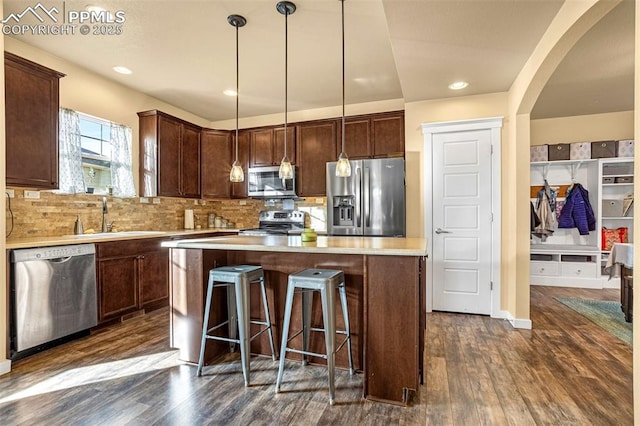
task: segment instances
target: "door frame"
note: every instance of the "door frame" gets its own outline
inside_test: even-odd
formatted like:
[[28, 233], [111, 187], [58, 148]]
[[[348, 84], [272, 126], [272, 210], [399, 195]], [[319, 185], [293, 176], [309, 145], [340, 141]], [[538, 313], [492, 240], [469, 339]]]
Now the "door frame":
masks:
[[427, 259], [427, 285], [431, 288], [426, 293], [426, 310], [431, 313], [433, 305], [433, 218], [433, 136], [436, 134], [462, 132], [477, 130], [490, 130], [492, 151], [491, 164], [492, 198], [491, 208], [493, 216], [492, 225], [491, 280], [493, 284], [491, 296], [491, 318], [508, 318], [508, 312], [501, 309], [501, 178], [501, 131], [503, 124], [503, 116], [476, 119], [430, 123], [423, 123], [421, 127], [424, 137], [423, 176], [424, 182], [424, 234], [427, 239], [427, 252], [432, 254]]

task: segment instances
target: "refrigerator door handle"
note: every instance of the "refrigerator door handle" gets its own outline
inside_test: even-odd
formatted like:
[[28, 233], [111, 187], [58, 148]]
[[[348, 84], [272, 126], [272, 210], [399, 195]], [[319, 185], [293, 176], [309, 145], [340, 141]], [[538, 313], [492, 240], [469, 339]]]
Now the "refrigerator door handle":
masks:
[[361, 220], [362, 218], [361, 206], [362, 186], [362, 178], [361, 173], [362, 171], [360, 167], [356, 167], [355, 170], [356, 177], [355, 188], [355, 216], [356, 227], [359, 228], [362, 226]]
[[363, 202], [363, 209], [365, 221], [365, 226], [366, 228], [370, 227], [370, 169], [365, 166], [363, 176], [364, 189]]

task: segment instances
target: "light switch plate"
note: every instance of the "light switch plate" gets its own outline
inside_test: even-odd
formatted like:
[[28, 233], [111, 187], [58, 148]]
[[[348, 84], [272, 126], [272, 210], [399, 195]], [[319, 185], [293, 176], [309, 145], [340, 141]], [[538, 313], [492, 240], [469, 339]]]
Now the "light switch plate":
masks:
[[145, 197], [140, 197], [140, 203], [148, 204], [149, 202], [149, 198]]
[[24, 193], [24, 198], [27, 199], [40, 199], [40, 192], [38, 191], [25, 190]]
[[247, 204], [246, 200], [241, 200], [238, 202], [240, 203], [238, 204], [243, 206]]
[[160, 204], [161, 202], [160, 198], [153, 198], [153, 204]]

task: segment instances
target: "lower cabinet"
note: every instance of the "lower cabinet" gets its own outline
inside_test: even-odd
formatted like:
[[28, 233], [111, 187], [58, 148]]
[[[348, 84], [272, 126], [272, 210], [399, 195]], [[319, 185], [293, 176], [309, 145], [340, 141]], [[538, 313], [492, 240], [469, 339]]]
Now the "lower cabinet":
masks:
[[201, 233], [169, 237], [111, 241], [96, 244], [96, 262], [98, 306], [98, 324], [104, 324], [141, 311], [150, 311], [168, 306], [169, 300], [169, 249], [161, 246], [162, 241], [171, 240], [231, 235], [235, 233], [216, 232], [218, 233]]
[[138, 240], [113, 241], [96, 244], [97, 257], [96, 261], [97, 266], [98, 306], [99, 324], [142, 310], [148, 311], [168, 305], [168, 249], [161, 247], [162, 239], [142, 239]]

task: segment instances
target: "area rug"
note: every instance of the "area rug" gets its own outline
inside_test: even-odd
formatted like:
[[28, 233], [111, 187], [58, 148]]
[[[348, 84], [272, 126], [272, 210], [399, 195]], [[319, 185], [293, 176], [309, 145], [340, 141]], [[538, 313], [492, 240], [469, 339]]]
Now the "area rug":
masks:
[[606, 301], [566, 297], [555, 297], [555, 299], [577, 312], [581, 314], [605, 330], [614, 335], [626, 343], [632, 346], [632, 323], [628, 323], [624, 320], [624, 316], [620, 306], [620, 302], [614, 301]]

